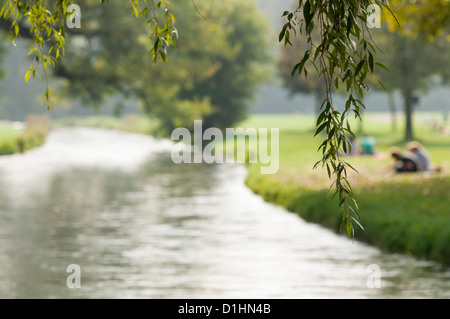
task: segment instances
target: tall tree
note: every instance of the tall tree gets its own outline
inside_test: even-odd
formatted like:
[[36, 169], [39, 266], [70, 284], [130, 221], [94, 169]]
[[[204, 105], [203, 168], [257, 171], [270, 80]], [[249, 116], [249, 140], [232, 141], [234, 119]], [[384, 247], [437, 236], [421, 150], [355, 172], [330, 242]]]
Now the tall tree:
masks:
[[[448, 37], [448, 29], [441, 26], [429, 31], [430, 24], [419, 25], [413, 24], [404, 16], [405, 12], [399, 9], [400, 17], [405, 24], [400, 28], [392, 24], [384, 27], [373, 33], [376, 43], [384, 49], [377, 55], [377, 59], [390, 69], [388, 73], [380, 68], [376, 75], [381, 81], [389, 94], [392, 95], [393, 91], [399, 90], [403, 97], [405, 120], [404, 140], [411, 140], [415, 138], [413, 123], [413, 113], [419, 91], [426, 91], [440, 83], [446, 83], [450, 76], [450, 70], [446, 66], [450, 64], [450, 57], [447, 53], [450, 49], [450, 41]], [[426, 4], [421, 1], [420, 5], [425, 12], [431, 3]], [[405, 7], [413, 11], [417, 9], [410, 5]]]
[[267, 34], [269, 30], [268, 24], [259, 13], [253, 2], [244, 2], [237, 0], [217, 1], [215, 6], [208, 5], [196, 5], [206, 21], [220, 21], [220, 24], [226, 26], [226, 42], [230, 47], [233, 54], [213, 57], [218, 69], [210, 78], [199, 78], [194, 80], [193, 88], [182, 90], [182, 96], [189, 99], [199, 95], [210, 97], [215, 110], [205, 117], [204, 127], [214, 127], [225, 128], [244, 119], [247, 115], [249, 104], [258, 86], [266, 80], [269, 73], [267, 64], [270, 60]]
[[108, 5], [101, 5], [96, 2], [84, 0], [79, 3], [86, 13], [83, 17], [84, 28], [70, 30], [64, 60], [56, 65], [56, 75], [67, 79], [67, 94], [77, 97], [83, 96], [86, 103], [100, 102], [104, 97], [118, 92], [135, 98], [141, 101], [144, 111], [151, 116], [159, 118], [164, 130], [169, 131], [178, 126], [192, 127], [193, 120], [206, 117], [205, 121], [211, 125], [222, 127], [231, 125], [245, 116], [247, 112], [246, 104], [264, 78], [262, 65], [267, 61], [268, 56], [265, 35], [266, 27], [254, 6], [249, 4], [245, 5], [246, 10], [236, 1], [217, 1], [212, 7], [208, 1], [196, 0], [195, 7], [189, 2], [180, 3], [172, 10], [177, 16], [177, 26], [183, 29], [186, 34], [177, 41], [177, 51], [168, 48], [165, 56], [170, 59], [170, 63], [153, 65], [147, 54], [151, 49], [151, 43], [146, 40], [148, 30], [127, 11], [127, 3], [112, 3]]

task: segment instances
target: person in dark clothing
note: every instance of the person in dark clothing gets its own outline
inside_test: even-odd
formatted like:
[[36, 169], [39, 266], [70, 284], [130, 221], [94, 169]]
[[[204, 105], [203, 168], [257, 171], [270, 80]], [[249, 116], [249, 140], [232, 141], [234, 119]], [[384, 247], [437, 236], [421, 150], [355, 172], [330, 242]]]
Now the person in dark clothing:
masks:
[[422, 167], [421, 171], [432, 171], [431, 164], [431, 159], [429, 154], [419, 142], [414, 141], [409, 143], [408, 143], [406, 147], [408, 151], [415, 154], [418, 158], [420, 161], [422, 165]]
[[394, 168], [397, 173], [410, 172], [417, 172], [421, 170], [421, 165], [420, 161], [417, 157], [417, 156], [410, 152], [406, 152], [402, 153], [399, 148], [393, 148], [390, 153], [396, 162], [395, 164], [395, 168]]
[[421, 169], [419, 169], [420, 171], [427, 172], [439, 172], [443, 171], [441, 167], [433, 167], [432, 165], [432, 161], [430, 155], [427, 151], [421, 144], [416, 141], [414, 141], [407, 144], [407, 150], [416, 155], [419, 160], [421, 164]]

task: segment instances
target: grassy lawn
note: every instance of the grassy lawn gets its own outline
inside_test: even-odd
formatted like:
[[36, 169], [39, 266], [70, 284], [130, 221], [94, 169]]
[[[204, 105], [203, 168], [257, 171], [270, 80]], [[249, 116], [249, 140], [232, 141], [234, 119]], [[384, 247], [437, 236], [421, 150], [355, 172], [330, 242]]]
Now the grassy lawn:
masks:
[[[377, 149], [385, 157], [353, 157], [348, 159], [360, 174], [352, 174], [351, 179], [355, 190], [360, 200], [360, 216], [366, 231], [357, 231], [356, 239], [368, 242], [388, 251], [399, 252], [435, 260], [450, 265], [450, 163], [450, 136], [443, 136], [430, 125], [437, 115], [425, 114], [416, 115], [416, 136], [432, 156], [433, 164], [443, 167], [443, 174], [412, 174], [402, 175], [394, 174], [392, 168], [393, 161], [387, 153], [392, 146], [404, 147], [401, 125], [394, 133], [389, 122], [383, 121], [377, 114], [367, 114], [363, 122], [364, 132], [374, 136], [377, 142]], [[312, 171], [312, 165], [321, 158], [317, 149], [324, 137], [313, 137], [314, 118], [289, 115], [255, 115], [240, 125], [244, 127], [280, 127], [279, 147], [280, 157], [280, 168], [277, 174], [269, 175], [260, 175], [259, 164], [250, 164], [248, 177], [246, 183], [254, 192], [260, 194], [265, 200], [279, 204], [298, 214], [307, 221], [316, 222], [338, 231], [342, 217], [336, 201], [327, 200], [330, 183], [324, 170], [319, 169]], [[355, 122], [354, 127], [357, 132], [359, 124]]]
[[12, 139], [13, 139], [19, 135], [19, 131], [12, 126], [0, 125], [0, 136], [3, 142], [4, 141]]
[[34, 115], [29, 115], [26, 122], [23, 130], [16, 129], [12, 125], [0, 124], [0, 155], [8, 155], [16, 153], [21, 153], [39, 146], [45, 143], [46, 138], [51, 127], [50, 121], [48, 118]]
[[0, 155], [3, 155], [12, 154], [16, 152], [16, 139], [19, 137], [20, 131], [11, 126], [7, 125], [0, 125]]

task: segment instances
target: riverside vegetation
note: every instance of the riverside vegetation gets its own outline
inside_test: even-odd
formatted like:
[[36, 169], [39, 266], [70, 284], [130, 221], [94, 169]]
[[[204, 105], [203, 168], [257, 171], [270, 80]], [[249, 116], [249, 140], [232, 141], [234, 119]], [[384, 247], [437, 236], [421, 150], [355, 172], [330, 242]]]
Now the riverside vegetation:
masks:
[[22, 153], [29, 150], [44, 144], [47, 136], [51, 128], [51, 120], [47, 117], [35, 115], [29, 115], [27, 118], [25, 123], [19, 127], [15, 127], [9, 124], [0, 124], [0, 155], [8, 155], [16, 153]]

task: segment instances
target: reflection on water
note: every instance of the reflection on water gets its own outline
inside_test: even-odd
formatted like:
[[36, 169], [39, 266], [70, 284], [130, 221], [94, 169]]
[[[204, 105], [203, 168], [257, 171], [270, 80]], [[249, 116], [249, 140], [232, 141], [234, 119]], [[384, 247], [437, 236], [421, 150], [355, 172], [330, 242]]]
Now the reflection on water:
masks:
[[[244, 186], [245, 168], [239, 165], [172, 164], [169, 151], [170, 143], [138, 135], [90, 129], [60, 129], [53, 132], [45, 146], [25, 154], [0, 158], [0, 297], [8, 298], [331, 298], [450, 297], [450, 273], [441, 270], [434, 264], [396, 255], [382, 253], [374, 248], [351, 241], [313, 224], [308, 223], [278, 207], [265, 203]], [[66, 285], [68, 264], [78, 264], [81, 268], [81, 289], [69, 289]], [[370, 289], [367, 285], [369, 264], [381, 266], [381, 289]]]

